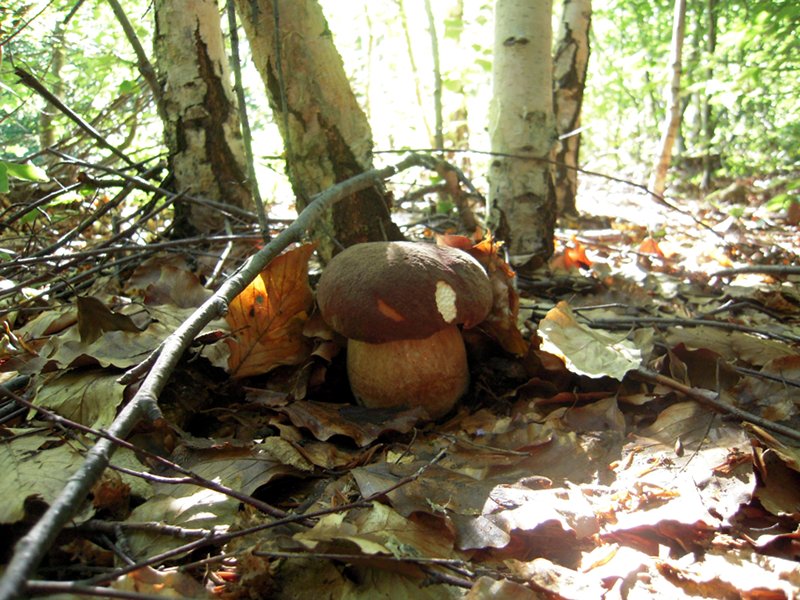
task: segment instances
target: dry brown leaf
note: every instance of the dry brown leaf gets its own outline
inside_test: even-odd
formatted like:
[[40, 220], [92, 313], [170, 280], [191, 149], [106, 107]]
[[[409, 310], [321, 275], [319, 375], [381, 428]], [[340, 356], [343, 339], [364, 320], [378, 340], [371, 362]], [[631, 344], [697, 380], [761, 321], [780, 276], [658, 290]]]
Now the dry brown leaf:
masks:
[[468, 253], [482, 265], [488, 274], [492, 286], [493, 298], [493, 305], [490, 313], [480, 327], [501, 345], [503, 349], [515, 355], [522, 356], [527, 352], [529, 344], [522, 336], [517, 324], [519, 309], [519, 296], [512, 284], [515, 274], [513, 270], [501, 256], [499, 252], [502, 244], [489, 237], [474, 245], [469, 239], [463, 236], [447, 235], [437, 239], [440, 245], [458, 248]]
[[232, 339], [226, 340], [231, 350], [227, 368], [233, 377], [244, 377], [265, 373], [278, 366], [298, 364], [309, 355], [309, 344], [302, 331], [312, 304], [312, 295], [307, 276], [307, 264], [315, 245], [309, 244], [289, 251], [276, 258], [244, 291], [231, 302], [226, 319], [232, 331]]
[[90, 344], [98, 339], [104, 332], [113, 331], [123, 331], [133, 333], [138, 333], [145, 330], [146, 326], [140, 327], [132, 320], [130, 316], [113, 311], [106, 306], [101, 300], [91, 296], [77, 297], [78, 321], [78, 327], [82, 344]]
[[639, 246], [638, 251], [644, 254], [650, 254], [655, 255], [661, 258], [665, 257], [664, 253], [660, 247], [658, 242], [652, 237], [649, 236], [643, 240]]
[[346, 404], [342, 405], [310, 401], [301, 401], [282, 406], [273, 407], [276, 411], [287, 415], [294, 425], [308, 429], [318, 440], [325, 441], [337, 435], [342, 435], [350, 438], [360, 447], [366, 446], [386, 432], [409, 433], [422, 417], [424, 412], [419, 407], [411, 410], [381, 409], [373, 409]]
[[169, 304], [184, 308], [199, 306], [211, 295], [211, 291], [203, 287], [197, 275], [192, 272], [184, 256], [172, 254], [159, 254], [148, 259], [136, 268], [127, 282], [126, 288], [129, 294], [140, 294], [145, 304], [150, 305], [158, 305]]

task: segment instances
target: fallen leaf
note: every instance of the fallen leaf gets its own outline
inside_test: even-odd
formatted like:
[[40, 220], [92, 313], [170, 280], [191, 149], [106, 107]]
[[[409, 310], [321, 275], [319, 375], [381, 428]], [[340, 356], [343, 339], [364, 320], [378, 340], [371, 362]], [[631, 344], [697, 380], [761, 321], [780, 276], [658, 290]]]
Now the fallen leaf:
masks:
[[639, 246], [638, 250], [640, 253], [649, 254], [655, 255], [663, 259], [665, 256], [658, 243], [654, 238], [648, 236], [648, 237], [643, 240]]
[[38, 390], [35, 402], [37, 406], [50, 409], [63, 417], [94, 428], [104, 428], [110, 426], [116, 415], [116, 409], [123, 400], [124, 386], [116, 382], [118, 374], [94, 370], [80, 370], [63, 374], [48, 382]]
[[273, 407], [276, 411], [286, 414], [295, 426], [307, 428], [319, 441], [325, 441], [336, 435], [341, 435], [351, 438], [358, 446], [363, 447], [373, 442], [384, 433], [392, 431], [402, 433], [410, 432], [423, 416], [424, 411], [419, 408], [399, 411], [395, 409], [373, 409], [350, 405], [340, 405], [310, 401], [300, 401], [283, 406]]
[[565, 248], [562, 253], [552, 258], [549, 264], [551, 270], [556, 271], [576, 271], [582, 268], [590, 268], [593, 263], [586, 255], [586, 246], [578, 241], [573, 240], [573, 246]]
[[136, 268], [127, 282], [127, 290], [129, 295], [140, 294], [145, 304], [150, 305], [158, 305], [169, 304], [184, 308], [199, 306], [213, 293], [202, 285], [197, 275], [191, 271], [184, 256], [169, 253], [156, 255], [146, 260]]
[[225, 340], [231, 351], [228, 363], [228, 371], [235, 377], [239, 378], [265, 373], [278, 366], [300, 364], [309, 354], [309, 344], [302, 332], [312, 305], [312, 295], [307, 276], [307, 264], [315, 245], [308, 244], [285, 253], [278, 257], [238, 296], [231, 302], [226, 319], [232, 331], [232, 339]]
[[135, 324], [130, 316], [113, 311], [97, 298], [91, 296], [77, 297], [78, 321], [78, 329], [80, 334], [81, 342], [85, 344], [90, 344], [97, 340], [104, 332], [115, 331], [122, 331], [134, 333], [138, 333], [145, 330], [147, 326], [141, 327]]
[[[42, 435], [37, 429], [16, 430], [16, 437], [0, 442], [0, 472], [3, 476], [0, 480], [0, 497], [4, 498], [0, 505], [0, 523], [5, 524], [15, 523], [25, 517], [25, 501], [32, 498], [48, 503], [52, 502], [62, 491], [67, 481], [83, 462], [83, 457], [78, 450], [52, 436]], [[92, 514], [84, 511], [78, 522]]]
[[191, 576], [181, 572], [173, 571], [162, 572], [150, 567], [144, 567], [116, 579], [110, 586], [115, 590], [137, 594], [146, 594], [150, 596], [157, 596], [167, 598], [183, 598], [195, 600], [209, 599], [215, 597]]
[[468, 253], [480, 263], [486, 271], [492, 286], [493, 304], [490, 313], [480, 325], [480, 329], [498, 342], [504, 350], [522, 357], [527, 351], [530, 344], [523, 338], [518, 326], [519, 296], [513, 285], [516, 274], [500, 254], [502, 244], [489, 237], [473, 245], [470, 239], [463, 236], [448, 235], [439, 237], [437, 242], [442, 245], [458, 248]]
[[568, 304], [562, 301], [549, 311], [539, 325], [538, 333], [542, 339], [541, 350], [563, 357], [570, 371], [594, 378], [609, 376], [621, 381], [626, 373], [641, 366], [644, 354], [643, 347], [645, 343], [638, 344], [627, 340], [624, 336], [615, 336], [609, 333], [590, 328], [578, 322]]

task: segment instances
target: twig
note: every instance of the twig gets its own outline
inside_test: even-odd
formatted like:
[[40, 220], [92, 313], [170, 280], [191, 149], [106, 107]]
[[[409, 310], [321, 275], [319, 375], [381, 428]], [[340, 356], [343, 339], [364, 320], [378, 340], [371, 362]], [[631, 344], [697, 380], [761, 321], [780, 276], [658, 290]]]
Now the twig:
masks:
[[55, 594], [68, 594], [71, 596], [84, 596], [104, 598], [114, 598], [130, 600], [164, 600], [165, 595], [158, 595], [139, 593], [130, 591], [118, 590], [112, 588], [93, 586], [88, 586], [69, 582], [51, 581], [38, 581], [31, 583], [27, 591], [36, 594], [46, 594], [49, 596]]
[[734, 268], [722, 269], [711, 274], [711, 277], [728, 277], [734, 275], [752, 273], [781, 275], [800, 274], [800, 266], [794, 265], [753, 265], [751, 266], [745, 266]]
[[18, 258], [0, 265], [0, 274], [19, 267], [41, 263], [51, 263], [54, 269], [62, 269], [66, 265], [59, 265], [59, 261], [63, 260], [71, 262], [76, 259], [83, 261], [88, 258], [104, 255], [136, 251], [146, 254], [162, 249], [179, 248], [183, 246], [196, 246], [202, 242], [209, 243], [221, 242], [226, 243], [238, 241], [250, 241], [254, 243], [261, 241], [261, 236], [256, 234], [241, 233], [223, 235], [201, 236], [156, 242], [148, 242], [146, 246], [136, 244], [124, 245], [118, 245], [110, 247], [96, 247], [86, 250], [73, 252], [68, 255], [47, 256]]
[[21, 83], [35, 91], [46, 100], [62, 112], [99, 143], [103, 147], [109, 150], [115, 155], [131, 166], [136, 167], [136, 163], [124, 153], [108, 142], [102, 134], [48, 90], [31, 74], [18, 67], [14, 71]]
[[418, 565], [424, 573], [437, 582], [469, 589], [473, 587], [474, 582], [469, 579], [446, 573], [432, 567], [441, 567], [454, 570], [467, 577], [475, 577], [475, 574], [468, 570], [465, 561], [458, 559], [430, 558], [424, 557], [386, 555], [382, 554], [350, 554], [309, 552], [297, 552], [257, 550], [251, 553], [255, 556], [270, 558], [310, 558], [343, 562], [354, 562], [366, 560], [378, 562], [383, 561], [389, 563], [408, 563]]
[[157, 111], [162, 120], [165, 121], [165, 112], [163, 104], [163, 91], [156, 74], [155, 70], [150, 62], [144, 49], [128, 17], [118, 0], [108, 0], [109, 3], [127, 38], [137, 57], [137, 64], [139, 71], [152, 92], [157, 107]]
[[194, 538], [207, 537], [212, 531], [205, 529], [192, 529], [155, 522], [111, 522], [98, 519], [92, 519], [79, 525], [69, 528], [70, 531], [83, 532], [95, 532], [111, 534], [117, 534], [121, 531], [136, 531], [154, 533], [160, 535], [165, 535], [177, 538]]
[[50, 245], [38, 251], [31, 256], [38, 257], [51, 254], [71, 241], [85, 230], [89, 228], [104, 215], [114, 209], [125, 200], [125, 199], [136, 187], [129, 183], [110, 200], [102, 204], [91, 214], [84, 218], [81, 222]]
[[[587, 170], [579, 167], [543, 157], [538, 157], [465, 148], [448, 148], [446, 152], [455, 153], [468, 153], [487, 156], [496, 156], [506, 158], [512, 158], [542, 162], [558, 166], [584, 174], [627, 185], [642, 191], [658, 203], [663, 205], [671, 210], [689, 218], [697, 224], [720, 238], [725, 237], [712, 227], [695, 216], [689, 211], [681, 208], [668, 201], [665, 196], [656, 193], [645, 185], [626, 179], [595, 171]], [[422, 153], [438, 152], [435, 148], [416, 148], [412, 149], [404, 149], [403, 152]], [[374, 150], [372, 154], [390, 154], [400, 152], [397, 150]]]
[[736, 366], [734, 367], [737, 372], [751, 377], [764, 379], [782, 384], [784, 386], [788, 386], [800, 388], [800, 380], [796, 379], [790, 379], [781, 375], [769, 373], [745, 367]]
[[291, 515], [268, 523], [264, 523], [232, 532], [221, 533], [213, 532], [207, 537], [164, 552], [132, 565], [126, 566], [112, 573], [100, 575], [83, 583], [96, 584], [106, 582], [143, 567], [160, 564], [167, 560], [193, 551], [208, 545], [219, 545], [241, 537], [300, 521], [315, 519], [322, 516], [344, 512], [352, 509], [369, 507], [377, 499], [395, 490], [416, 480], [431, 466], [437, 462], [444, 456], [446, 449], [441, 449], [436, 456], [412, 474], [402, 478], [386, 489], [380, 490], [364, 498], [352, 502], [307, 513]]
[[266, 514], [278, 518], [287, 516], [286, 512], [238, 491], [211, 480], [206, 479], [170, 460], [112, 435], [104, 431], [95, 429], [68, 419], [37, 405], [15, 394], [0, 384], [0, 393], [12, 399], [18, 404], [38, 412], [47, 419], [66, 428], [72, 429], [107, 440], [119, 447], [125, 448], [143, 456], [153, 462], [183, 474], [182, 478], [158, 476], [139, 472], [122, 467], [110, 466], [114, 469], [129, 475], [151, 481], [156, 481], [160, 483], [176, 485], [181, 484], [191, 484], [221, 493], [253, 507]]
[[0, 218], [4, 217], [7, 212], [22, 204], [21, 208], [12, 214], [0, 224], [0, 232], [9, 227], [15, 222], [29, 213], [34, 210], [38, 210], [41, 206], [45, 205], [54, 200], [59, 196], [65, 193], [78, 189], [83, 185], [79, 182], [76, 182], [52, 192], [30, 203], [19, 203], [11, 205], [0, 213]]
[[800, 441], [800, 431], [787, 427], [738, 408], [719, 399], [719, 394], [712, 391], [688, 386], [668, 377], [643, 368], [639, 368], [634, 371], [635, 376], [650, 383], [662, 385], [677, 391], [694, 400], [717, 411], [729, 414], [743, 421], [757, 425], [763, 428], [788, 437], [792, 439]]
[[[306, 231], [319, 220], [330, 205], [401, 171], [420, 164], [420, 159], [412, 154], [393, 166], [368, 171], [338, 184], [321, 193], [305, 208], [294, 222], [261, 250], [249, 258], [231, 278], [224, 282], [218, 290], [164, 341], [163, 350], [137, 392], [110, 426], [107, 433], [117, 438], [125, 438], [146, 414], [151, 419], [160, 415], [157, 400], [179, 360], [192, 341], [209, 322], [226, 311], [229, 303], [286, 247], [301, 240]], [[107, 439], [100, 439], [88, 453], [84, 462], [68, 481], [63, 490], [40, 519], [16, 545], [14, 553], [0, 582], [0, 600], [16, 599], [24, 591], [26, 582], [53, 543], [60, 530], [74, 517], [86, 495], [108, 465], [116, 445]]]
[[434, 144], [440, 154], [444, 148], [443, 123], [442, 94], [442, 82], [437, 32], [435, 26], [436, 21], [431, 6], [431, 0], [425, 0], [424, 4], [426, 13], [428, 20], [428, 27], [431, 44], [431, 51], [433, 62], [434, 92], [435, 132]]
[[589, 325], [603, 328], [628, 327], [639, 324], [644, 325], [696, 327], [705, 326], [732, 331], [736, 331], [758, 335], [790, 343], [800, 343], [800, 336], [788, 333], [777, 333], [734, 323], [705, 319], [690, 319], [655, 317], [617, 317], [619, 318], [587, 319]]

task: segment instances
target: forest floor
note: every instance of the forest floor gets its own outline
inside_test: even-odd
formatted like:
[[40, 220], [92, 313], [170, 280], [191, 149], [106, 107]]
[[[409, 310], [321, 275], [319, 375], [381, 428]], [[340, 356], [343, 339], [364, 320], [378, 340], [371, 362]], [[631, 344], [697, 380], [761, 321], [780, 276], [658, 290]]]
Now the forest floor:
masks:
[[[757, 190], [718, 201], [676, 201], [672, 208], [611, 181], [582, 191], [579, 216], [558, 228], [556, 257], [538, 276], [518, 280], [518, 314], [511, 333], [478, 327], [465, 333], [474, 383], [456, 411], [434, 423], [421, 410], [375, 411], [355, 406], [345, 378], [342, 343], [315, 316], [307, 279], [312, 246], [299, 246], [273, 261], [259, 280], [233, 303], [226, 318], [210, 322], [175, 369], [159, 399], [161, 418], [139, 424], [92, 490], [91, 497], [49, 550], [27, 592], [75, 599], [90, 594], [135, 598], [171, 597], [245, 599], [398, 598], [800, 598], [800, 301], [797, 226], [765, 210]], [[15, 542], [54, 498], [141, 383], [141, 376], [119, 378], [147, 358], [210, 294], [202, 285], [222, 252], [221, 245], [187, 257], [174, 252], [150, 254], [114, 274], [97, 276], [77, 295], [20, 306], [7, 298], [0, 379], [15, 395], [0, 405], [1, 533]], [[5, 266], [4, 289], [22, 279]], [[94, 266], [87, 256], [74, 268], [78, 273]], [[431, 237], [423, 222], [407, 232]], [[6, 564], [14, 551], [9, 542], [0, 554]]]

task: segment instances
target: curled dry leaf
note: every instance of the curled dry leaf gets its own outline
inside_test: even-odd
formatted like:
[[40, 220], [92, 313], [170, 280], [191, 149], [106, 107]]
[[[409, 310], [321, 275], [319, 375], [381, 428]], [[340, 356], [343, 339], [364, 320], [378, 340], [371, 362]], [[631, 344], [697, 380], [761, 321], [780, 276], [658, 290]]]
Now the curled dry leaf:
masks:
[[468, 253], [482, 265], [488, 274], [492, 287], [493, 305], [489, 315], [480, 326], [508, 352], [520, 356], [526, 353], [529, 345], [520, 332], [517, 325], [519, 309], [519, 296], [513, 286], [515, 272], [499, 253], [502, 244], [489, 237], [478, 243], [473, 245], [470, 239], [463, 236], [448, 235], [439, 238], [438, 244], [458, 248]]
[[91, 296], [77, 297], [78, 321], [78, 327], [82, 344], [90, 344], [98, 339], [104, 332], [113, 331], [124, 331], [132, 333], [138, 333], [145, 330], [146, 326], [140, 327], [127, 315], [113, 311], [106, 306], [101, 300]]
[[232, 339], [226, 340], [231, 350], [227, 368], [234, 377], [243, 377], [266, 373], [277, 366], [299, 364], [309, 355], [309, 346], [302, 330], [312, 304], [312, 295], [307, 276], [307, 264], [315, 245], [308, 244], [289, 251], [278, 257], [230, 304], [226, 319], [232, 331]]

